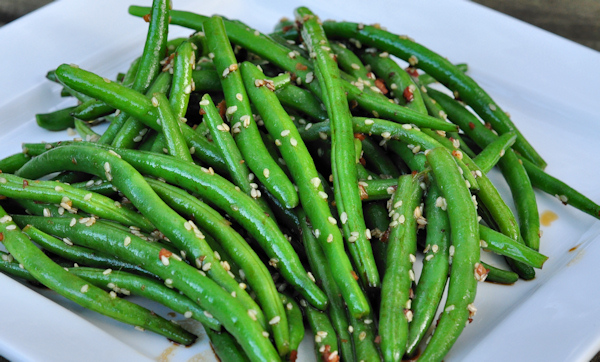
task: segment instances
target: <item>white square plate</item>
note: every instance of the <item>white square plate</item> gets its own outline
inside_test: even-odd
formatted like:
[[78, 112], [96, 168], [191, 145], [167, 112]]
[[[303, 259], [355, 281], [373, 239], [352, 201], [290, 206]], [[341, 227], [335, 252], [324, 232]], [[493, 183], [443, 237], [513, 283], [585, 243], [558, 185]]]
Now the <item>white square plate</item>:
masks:
[[[597, 109], [600, 90], [599, 53], [467, 1], [378, 1], [338, 0], [330, 1], [308, 0], [303, 3], [324, 19], [343, 19], [366, 23], [379, 22], [393, 32], [406, 34], [455, 62], [467, 62], [470, 67], [469, 74], [485, 88], [505, 110], [510, 112], [515, 123], [548, 162], [547, 171], [599, 202], [600, 190], [595, 186], [600, 176], [596, 155], [600, 154], [600, 113]], [[588, 361], [600, 348], [600, 270], [595, 263], [600, 257], [600, 224], [594, 218], [563, 205], [553, 197], [538, 193], [539, 213], [550, 210], [560, 217], [549, 226], [543, 228], [541, 252], [551, 257], [535, 280], [510, 286], [481, 284], [475, 301], [478, 311], [473, 323], [467, 327], [445, 361], [500, 361], [519, 360], [542, 361]], [[74, 63], [110, 78], [123, 71], [141, 51], [147, 27], [144, 22], [127, 14], [128, 3], [119, 0], [91, 1], [62, 0], [45, 7], [0, 29], [0, 40], [5, 54], [0, 60], [0, 158], [19, 152], [21, 143], [69, 139], [66, 132], [51, 133], [37, 128], [33, 114], [63, 108], [69, 103], [59, 97], [59, 87], [44, 79], [45, 73], [63, 63]], [[0, 330], [0, 354], [12, 360], [172, 360], [208, 360], [213, 358], [205, 338], [191, 348], [172, 346], [164, 338], [145, 333], [82, 309], [50, 292], [40, 294], [0, 274], [2, 326]], [[281, 16], [292, 17], [297, 1], [209, 0], [200, 2], [177, 0], [174, 8], [237, 18], [264, 32], [269, 32]], [[303, 360], [315, 359], [308, 342], [299, 355]], [[170, 36], [185, 36], [191, 32], [174, 26]], [[507, 186], [499, 181], [498, 188], [507, 195]], [[149, 5], [150, 1], [139, 1], [139, 5]]]

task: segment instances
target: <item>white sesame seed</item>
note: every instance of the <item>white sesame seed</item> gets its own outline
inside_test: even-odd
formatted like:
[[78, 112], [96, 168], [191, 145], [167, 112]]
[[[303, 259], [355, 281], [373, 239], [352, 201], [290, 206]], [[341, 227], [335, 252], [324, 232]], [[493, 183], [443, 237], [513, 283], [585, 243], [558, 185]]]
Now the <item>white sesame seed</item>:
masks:
[[360, 332], [359, 336], [359, 340], [362, 341], [366, 338], [366, 334], [367, 335], [365, 331], [361, 331], [363, 332]]
[[202, 106], [206, 106], [210, 104], [208, 103], [210, 103], [208, 99], [204, 99], [202, 100], [198, 103]]
[[327, 192], [326, 194], [324, 191], [319, 191], [318, 194], [321, 198], [327, 200], [325, 199], [329, 199], [328, 198]]
[[279, 323], [281, 319], [281, 317], [280, 316], [276, 316], [269, 321], [269, 325], [275, 325]]
[[124, 246], [126, 246], [130, 245], [131, 241], [131, 239], [128, 235], [126, 238], [125, 236], [124, 242]]
[[270, 174], [270, 170], [268, 168], [264, 168], [266, 169], [263, 169], [263, 174], [265, 178], [269, 178]]
[[445, 308], [445, 312], [449, 313], [450, 312], [454, 310], [455, 308], [455, 306], [453, 305], [451, 305]]
[[337, 225], [337, 220], [334, 218], [330, 216], [328, 218], [329, 223], [334, 224], [332, 225]]
[[234, 105], [235, 106], [231, 106], [227, 108], [226, 113], [228, 115], [230, 115], [236, 112], [238, 108], [238, 107]]
[[333, 236], [332, 234], [329, 234], [327, 238], [327, 242], [329, 243], [333, 242], [334, 237]]
[[346, 224], [346, 223], [348, 219], [347, 213], [346, 212], [342, 212], [340, 216], [340, 221], [341, 219], [342, 224]]
[[307, 272], [307, 274], [309, 278], [312, 281], [316, 283], [316, 279], [315, 278], [311, 272]]
[[250, 317], [254, 320], [256, 321], [257, 319], [257, 311], [253, 309], [249, 309], [247, 312]]
[[89, 286], [90, 285], [86, 284], [82, 286], [80, 290], [82, 294], [83, 293], [87, 293], [89, 289]]

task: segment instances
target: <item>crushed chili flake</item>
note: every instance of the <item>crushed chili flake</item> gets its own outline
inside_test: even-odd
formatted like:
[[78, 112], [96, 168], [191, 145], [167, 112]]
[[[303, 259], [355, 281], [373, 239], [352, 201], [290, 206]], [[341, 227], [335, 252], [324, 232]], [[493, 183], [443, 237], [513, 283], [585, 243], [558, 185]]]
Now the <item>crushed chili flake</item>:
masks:
[[362, 133], [354, 133], [354, 138], [358, 139], [362, 141], [365, 140], [366, 136]]
[[355, 273], [357, 272], [351, 271], [351, 273], [354, 279], [357, 280], [359, 279], [358, 275]]
[[404, 70], [412, 77], [416, 77], [415, 78], [419, 76], [419, 74], [416, 68], [412, 67], [408, 67]]
[[27, 187], [28, 185], [29, 187], [29, 183], [28, 180], [23, 180], [23, 189]]
[[368, 199], [368, 192], [367, 194], [365, 187], [360, 184], [358, 184], [360, 196], [360, 199], [363, 200]]
[[409, 102], [413, 101], [414, 98], [414, 94], [412, 88], [409, 86], [408, 86], [404, 89], [403, 93], [403, 96], [406, 101]]
[[162, 257], [166, 257], [169, 258], [173, 253], [170, 251], [164, 248], [162, 248], [159, 253], [159, 259], [162, 259]]
[[475, 129], [475, 124], [473, 122], [469, 122], [469, 127], [471, 130]]
[[375, 85], [384, 95], [388, 93], [388, 89], [386, 87], [385, 83], [381, 78], [380, 80], [379, 78], [375, 80]]
[[150, 22], [151, 14], [149, 13], [143, 16], [143, 20], [148, 23]]
[[224, 118], [225, 120], [225, 116], [227, 107], [225, 100], [222, 100], [222, 101], [218, 103], [219, 114], [223, 120]]
[[306, 70], [308, 69], [307, 66], [300, 63], [296, 63], [296, 67], [295, 65], [296, 70]]

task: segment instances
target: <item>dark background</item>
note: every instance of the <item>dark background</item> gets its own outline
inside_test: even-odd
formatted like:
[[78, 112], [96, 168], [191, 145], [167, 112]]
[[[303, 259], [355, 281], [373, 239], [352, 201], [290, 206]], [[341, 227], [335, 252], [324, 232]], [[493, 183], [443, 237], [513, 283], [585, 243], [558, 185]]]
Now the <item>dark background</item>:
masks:
[[[481, 4], [544, 29], [593, 49], [600, 51], [600, 0], [474, 0], [474, 2]], [[51, 2], [53, 0], [0, 0], [0, 26], [1, 26], [42, 6]], [[591, 361], [600, 362], [600, 353]], [[5, 361], [0, 355], [0, 362]]]

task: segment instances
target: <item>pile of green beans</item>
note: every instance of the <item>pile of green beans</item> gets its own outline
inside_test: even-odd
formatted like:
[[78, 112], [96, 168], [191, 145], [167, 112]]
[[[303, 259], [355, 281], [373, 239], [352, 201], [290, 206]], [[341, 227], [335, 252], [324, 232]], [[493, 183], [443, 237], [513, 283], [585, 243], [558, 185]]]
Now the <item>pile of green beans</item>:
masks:
[[[422, 45], [372, 25], [321, 20], [305, 6], [295, 10], [295, 21], [281, 21], [268, 36], [238, 21], [170, 9], [167, 0], [154, 0], [152, 7], [131, 6], [129, 12], [148, 21], [148, 35], [142, 53], [116, 81], [66, 63], [49, 72], [47, 77], [63, 87], [63, 95], [77, 98], [78, 105], [35, 116], [39, 126], [53, 132], [75, 127], [82, 140], [24, 144], [22, 151], [0, 161], [0, 240], [8, 253], [1, 252], [0, 272], [49, 288], [83, 306], [143, 330], [152, 330], [179, 344], [191, 345], [197, 337], [177, 324], [126, 300], [132, 294], [147, 298], [203, 325], [218, 357], [226, 361], [294, 361], [307, 328], [315, 342], [315, 356], [324, 361], [400, 361], [404, 358], [441, 362], [477, 310], [474, 304], [478, 281], [510, 284], [533, 277], [548, 258], [539, 252], [540, 230], [534, 187], [599, 219], [600, 205], [543, 171], [546, 163], [492, 99], [467, 73], [465, 64], [454, 65]], [[486, 174], [498, 165], [514, 198], [516, 215]], [[169, 23], [193, 29], [191, 37], [167, 40]], [[101, 135], [91, 128], [102, 121], [111, 122]], [[471, 109], [447, 94], [459, 96]]]

